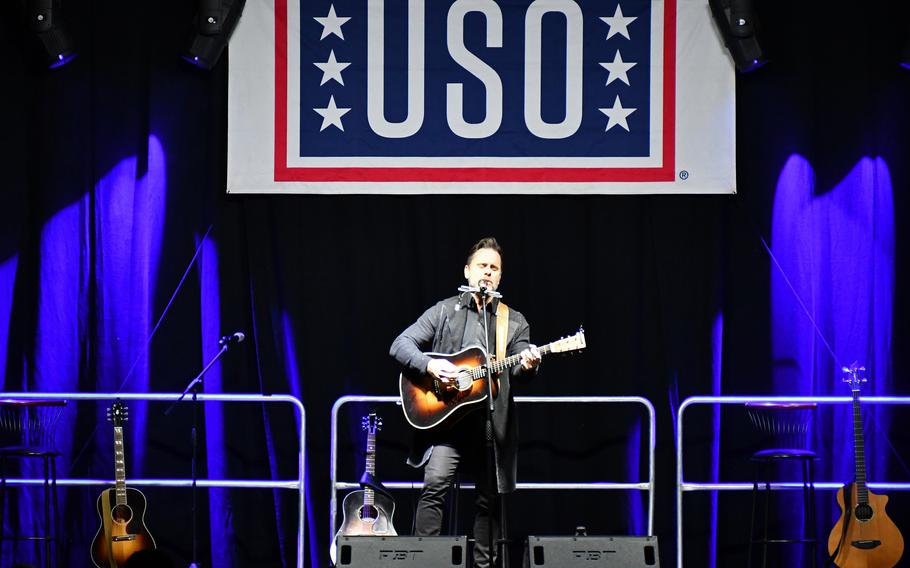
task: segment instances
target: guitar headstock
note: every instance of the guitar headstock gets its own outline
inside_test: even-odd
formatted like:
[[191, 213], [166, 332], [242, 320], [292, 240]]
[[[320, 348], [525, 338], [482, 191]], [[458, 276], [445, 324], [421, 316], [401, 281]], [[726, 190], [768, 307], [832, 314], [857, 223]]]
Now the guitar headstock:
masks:
[[373, 435], [382, 429], [382, 418], [380, 417], [374, 412], [367, 415], [362, 418], [362, 429]]
[[553, 353], [565, 353], [584, 349], [586, 345], [583, 328], [579, 328], [578, 332], [572, 336], [564, 337], [551, 343], [550, 346], [550, 351]]
[[848, 384], [854, 393], [858, 393], [861, 387], [861, 383], [867, 382], [866, 378], [862, 377], [862, 373], [866, 370], [864, 366], [858, 366], [858, 362], [854, 361], [849, 367], [842, 367], [843, 376], [842, 381]]
[[112, 422], [115, 427], [122, 427], [124, 422], [128, 421], [128, 407], [122, 403], [118, 398], [107, 410], [107, 417], [108, 421]]

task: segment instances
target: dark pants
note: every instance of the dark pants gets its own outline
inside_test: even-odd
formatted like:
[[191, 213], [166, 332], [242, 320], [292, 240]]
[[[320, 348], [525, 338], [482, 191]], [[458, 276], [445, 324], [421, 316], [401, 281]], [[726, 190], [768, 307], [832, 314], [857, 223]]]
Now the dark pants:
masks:
[[435, 536], [440, 534], [445, 500], [454, 478], [456, 471], [462, 463], [469, 466], [477, 487], [476, 493], [473, 535], [475, 540], [474, 549], [474, 568], [490, 568], [489, 530], [492, 517], [494, 550], [496, 541], [499, 537], [499, 512], [496, 508], [497, 503], [495, 489], [495, 483], [491, 483], [485, 454], [487, 447], [481, 442], [478, 449], [466, 450], [464, 444], [451, 445], [447, 444], [436, 445], [425, 467], [424, 478], [424, 487], [417, 506], [415, 535], [420, 536]]

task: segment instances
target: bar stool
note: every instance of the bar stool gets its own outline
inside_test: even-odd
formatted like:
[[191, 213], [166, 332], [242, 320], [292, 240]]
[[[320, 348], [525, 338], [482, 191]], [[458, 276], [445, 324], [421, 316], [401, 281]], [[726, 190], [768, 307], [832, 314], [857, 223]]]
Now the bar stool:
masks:
[[[5, 540], [13, 540], [13, 551], [17, 541], [44, 542], [44, 567], [49, 568], [56, 563], [56, 554], [52, 554], [52, 544], [55, 553], [59, 545], [58, 505], [57, 496], [56, 457], [60, 455], [55, 446], [55, 433], [57, 424], [67, 402], [62, 400], [34, 400], [0, 399], [0, 557]], [[5, 520], [6, 503], [12, 488], [7, 482], [10, 463], [17, 462], [21, 466], [30, 459], [40, 460], [43, 467], [43, 496], [44, 505], [43, 534], [27, 536], [19, 535], [18, 521], [12, 523], [12, 535], [8, 537]]]
[[[762, 567], [768, 566], [768, 545], [795, 543], [807, 546], [811, 552], [813, 568], [817, 566], [817, 523], [815, 507], [814, 462], [819, 457], [807, 447], [807, 438], [816, 408], [816, 403], [746, 403], [746, 408], [752, 425], [764, 438], [766, 448], [752, 454], [753, 470], [753, 488], [748, 557], [748, 566], [752, 566], [753, 546], [758, 544], [762, 545]], [[768, 471], [774, 464], [798, 463], [802, 476], [803, 534], [797, 538], [770, 538], [768, 529], [770, 510], [771, 482], [768, 478]], [[760, 522], [763, 526], [761, 538], [756, 538], [755, 531], [760, 483], [764, 485], [764, 515]], [[802, 565], [810, 565], [804, 561]]]

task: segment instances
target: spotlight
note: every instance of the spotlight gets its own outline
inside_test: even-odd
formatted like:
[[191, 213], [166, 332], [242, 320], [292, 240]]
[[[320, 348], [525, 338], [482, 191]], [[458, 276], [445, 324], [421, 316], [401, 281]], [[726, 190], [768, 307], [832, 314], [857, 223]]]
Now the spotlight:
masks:
[[739, 71], [745, 73], [764, 65], [767, 61], [760, 46], [758, 36], [758, 21], [753, 9], [751, 0], [709, 0], [715, 22], [723, 36], [726, 47], [730, 52], [736, 67]]
[[35, 35], [41, 48], [43, 62], [50, 68], [60, 67], [76, 57], [72, 40], [66, 30], [61, 13], [61, 0], [29, 0], [22, 4], [31, 30]]
[[183, 59], [200, 68], [210, 70], [216, 65], [239, 19], [245, 4], [245, 0], [199, 0], [199, 9], [188, 49], [182, 55]]

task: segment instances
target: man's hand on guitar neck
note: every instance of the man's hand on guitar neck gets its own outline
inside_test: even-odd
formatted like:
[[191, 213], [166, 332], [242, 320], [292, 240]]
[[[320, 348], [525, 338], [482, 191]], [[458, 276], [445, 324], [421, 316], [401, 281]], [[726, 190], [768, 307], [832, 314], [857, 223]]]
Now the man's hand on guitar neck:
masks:
[[524, 350], [520, 353], [521, 365], [524, 370], [529, 371], [537, 367], [541, 361], [541, 355], [536, 345], [531, 344], [528, 348]]
[[431, 359], [427, 365], [426, 373], [443, 383], [447, 384], [453, 382], [460, 372], [460, 369], [447, 359]]

